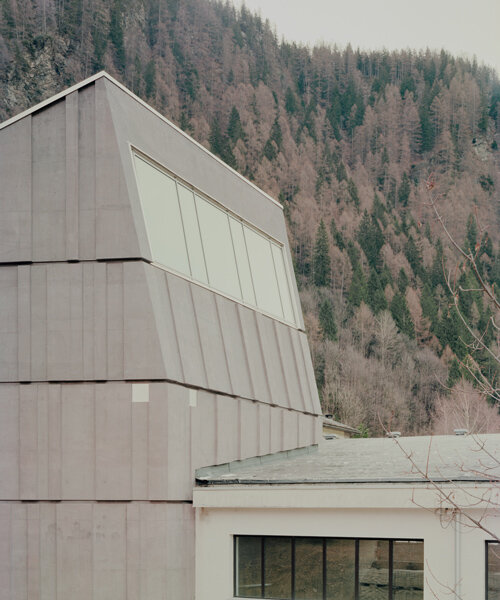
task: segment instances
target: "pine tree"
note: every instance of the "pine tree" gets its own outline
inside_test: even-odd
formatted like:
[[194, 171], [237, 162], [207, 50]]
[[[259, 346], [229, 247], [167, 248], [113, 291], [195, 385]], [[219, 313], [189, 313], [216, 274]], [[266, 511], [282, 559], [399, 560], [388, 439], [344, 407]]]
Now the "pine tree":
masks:
[[415, 327], [405, 297], [400, 293], [396, 293], [391, 302], [390, 308], [391, 314], [396, 324], [400, 331], [412, 339], [415, 339]]
[[218, 156], [229, 165], [234, 168], [236, 168], [236, 160], [230, 146], [228, 138], [222, 132], [217, 118], [213, 119], [209, 137], [210, 147], [211, 151]]
[[365, 209], [357, 234], [357, 239], [366, 256], [367, 260], [371, 267], [378, 269], [380, 266], [380, 251], [385, 241], [384, 236], [376, 219], [372, 216], [369, 215]]
[[245, 143], [246, 139], [246, 135], [243, 127], [241, 122], [239, 113], [236, 107], [233, 105], [231, 112], [228, 125], [227, 132], [227, 136], [231, 142], [233, 146], [236, 144], [239, 139], [242, 139]]
[[409, 284], [409, 279], [404, 268], [401, 268], [398, 275], [397, 283], [400, 293], [404, 295]]
[[323, 219], [321, 219], [316, 236], [316, 240], [313, 258], [313, 280], [315, 285], [319, 287], [331, 285], [331, 263], [329, 253], [329, 245], [327, 231]]
[[405, 207], [407, 206], [410, 193], [411, 189], [410, 185], [410, 181], [406, 172], [404, 172], [398, 191], [398, 200], [401, 205]]
[[337, 340], [337, 326], [335, 320], [332, 301], [327, 298], [324, 298], [320, 305], [319, 314], [319, 321], [323, 334], [324, 339], [333, 340]]
[[367, 298], [367, 288], [366, 279], [360, 264], [358, 263], [354, 266], [351, 282], [348, 293], [348, 303], [351, 308], [356, 308], [360, 306], [362, 302], [366, 302]]
[[382, 287], [378, 273], [372, 267], [367, 285], [367, 302], [373, 313], [377, 314], [381, 311], [387, 309], [387, 300], [385, 296], [383, 287]]

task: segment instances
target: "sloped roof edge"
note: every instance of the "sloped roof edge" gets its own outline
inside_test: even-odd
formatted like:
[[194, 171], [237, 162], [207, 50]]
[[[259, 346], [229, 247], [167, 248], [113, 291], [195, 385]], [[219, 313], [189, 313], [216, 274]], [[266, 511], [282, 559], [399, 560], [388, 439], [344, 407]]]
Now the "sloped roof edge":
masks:
[[127, 94], [141, 105], [150, 111], [163, 121], [221, 164], [239, 178], [252, 187], [257, 190], [278, 207], [283, 210], [283, 206], [275, 199], [246, 178], [215, 155], [156, 110], [136, 95], [125, 86], [111, 76], [105, 71], [101, 71], [88, 78], [64, 90], [9, 119], [0, 124], [0, 130], [5, 128], [33, 113], [38, 111], [45, 107], [86, 86], [102, 78], [106, 79]]

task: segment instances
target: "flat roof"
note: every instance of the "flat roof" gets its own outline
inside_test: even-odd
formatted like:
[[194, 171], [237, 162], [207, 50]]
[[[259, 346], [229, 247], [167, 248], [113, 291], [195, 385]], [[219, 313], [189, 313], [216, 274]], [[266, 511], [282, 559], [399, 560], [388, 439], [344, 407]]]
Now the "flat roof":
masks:
[[308, 451], [291, 455], [283, 453], [274, 460], [264, 457], [259, 462], [254, 459], [204, 469], [197, 474], [196, 480], [198, 485], [247, 485], [381, 483], [425, 483], [430, 479], [437, 482], [479, 482], [500, 481], [500, 434], [476, 435], [422, 436], [416, 437], [388, 438], [335, 439], [323, 442], [317, 451]]

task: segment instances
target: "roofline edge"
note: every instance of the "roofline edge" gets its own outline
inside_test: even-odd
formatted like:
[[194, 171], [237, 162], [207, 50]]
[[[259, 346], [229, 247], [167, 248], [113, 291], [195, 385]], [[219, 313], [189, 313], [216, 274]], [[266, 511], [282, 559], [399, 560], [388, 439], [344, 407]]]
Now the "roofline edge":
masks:
[[26, 117], [78, 90], [102, 78], [106, 79], [115, 85], [158, 117], [168, 125], [174, 129], [201, 149], [247, 184], [252, 187], [281, 209], [283, 211], [283, 205], [271, 196], [226, 163], [196, 140], [190, 136], [159, 112], [110, 75], [105, 71], [101, 71], [86, 79], [56, 94], [24, 111], [14, 116], [0, 124], [0, 131], [5, 128]]

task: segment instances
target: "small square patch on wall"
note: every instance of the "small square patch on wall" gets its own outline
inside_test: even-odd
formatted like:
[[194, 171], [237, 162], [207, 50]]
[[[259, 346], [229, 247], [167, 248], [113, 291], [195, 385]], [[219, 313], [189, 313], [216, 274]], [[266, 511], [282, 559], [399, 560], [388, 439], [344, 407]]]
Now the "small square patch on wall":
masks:
[[149, 384], [145, 383], [146, 384], [132, 384], [132, 402], [149, 402]]
[[189, 406], [192, 407], [197, 407], [197, 390], [193, 389], [189, 389]]

